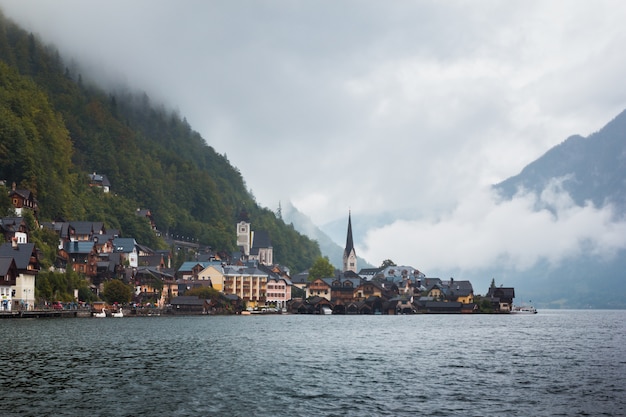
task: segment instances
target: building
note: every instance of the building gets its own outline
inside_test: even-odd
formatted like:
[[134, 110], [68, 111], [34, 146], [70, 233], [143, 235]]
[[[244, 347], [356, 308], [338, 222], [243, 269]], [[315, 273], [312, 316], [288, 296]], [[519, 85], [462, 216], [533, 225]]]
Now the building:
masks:
[[17, 189], [15, 183], [13, 183], [11, 191], [9, 191], [9, 197], [14, 208], [14, 210], [17, 216], [22, 217], [25, 209], [27, 210], [31, 210], [36, 219], [37, 218], [38, 212], [38, 204], [37, 200], [34, 195], [30, 190], [24, 189]]
[[267, 231], [253, 231], [246, 212], [242, 211], [240, 215], [240, 220], [236, 226], [236, 230], [237, 245], [241, 253], [242, 262], [251, 261], [255, 261], [262, 265], [270, 266], [273, 265], [273, 249], [269, 234]]
[[105, 193], [110, 193], [111, 184], [106, 175], [94, 173], [88, 175], [89, 179], [89, 186], [99, 188]]
[[15, 286], [18, 273], [14, 258], [6, 256], [0, 256], [0, 311], [9, 311], [12, 309], [13, 287]]
[[15, 241], [10, 243], [6, 243], [0, 246], [0, 257], [10, 257], [14, 259], [18, 274], [15, 281], [15, 285], [11, 286], [12, 302], [11, 310], [25, 309], [29, 310], [33, 309], [35, 302], [35, 278], [39, 271], [40, 267], [36, 249], [34, 243], [19, 244]]
[[346, 244], [344, 251], [343, 258], [343, 272], [351, 271], [355, 273], [357, 272], [357, 258], [356, 253], [354, 248], [352, 231], [351, 220], [351, 215], [349, 212], [348, 226]]

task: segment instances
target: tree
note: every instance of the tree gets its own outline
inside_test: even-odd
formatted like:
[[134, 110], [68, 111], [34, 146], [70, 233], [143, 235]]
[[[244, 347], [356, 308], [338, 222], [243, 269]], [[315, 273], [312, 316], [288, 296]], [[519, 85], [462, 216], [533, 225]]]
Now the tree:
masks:
[[116, 279], [114, 279], [104, 284], [104, 287], [102, 295], [105, 300], [106, 301], [112, 304], [115, 303], [120, 303], [122, 304], [127, 303], [131, 300], [132, 296], [132, 288], [121, 281]]
[[335, 269], [327, 257], [318, 257], [314, 262], [309, 271], [308, 280], [312, 281], [316, 279], [326, 277], [330, 277], [334, 275]]
[[220, 297], [221, 295], [218, 291], [211, 287], [205, 286], [202, 287], [194, 288], [190, 290], [186, 291], [185, 296], [196, 296], [201, 299], [214, 299]]
[[387, 259], [382, 262], [381, 267], [384, 268], [391, 266], [397, 266], [391, 259]]
[[13, 206], [10, 199], [8, 195], [8, 190], [6, 186], [2, 184], [0, 184], [0, 215], [4, 216], [9, 215], [11, 209], [12, 211], [13, 207]]

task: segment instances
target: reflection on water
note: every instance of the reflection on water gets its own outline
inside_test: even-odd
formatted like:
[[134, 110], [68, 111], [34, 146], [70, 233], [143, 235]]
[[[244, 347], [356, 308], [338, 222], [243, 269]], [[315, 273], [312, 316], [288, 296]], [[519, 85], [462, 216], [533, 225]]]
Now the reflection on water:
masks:
[[595, 415], [626, 415], [626, 311], [544, 311], [532, 316], [462, 315], [368, 316], [291, 316], [169, 317], [106, 319], [3, 320], [0, 324], [1, 333], [0, 352], [3, 399], [0, 416], [46, 415], [67, 416], [161, 416], [214, 415], [225, 416], [323, 416], [503, 415], [512, 416]]

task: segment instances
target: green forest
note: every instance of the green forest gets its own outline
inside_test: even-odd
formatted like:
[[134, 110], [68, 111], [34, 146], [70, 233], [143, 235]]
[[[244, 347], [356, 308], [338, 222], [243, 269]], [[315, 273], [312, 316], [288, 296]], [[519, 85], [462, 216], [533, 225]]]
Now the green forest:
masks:
[[[149, 208], [161, 233], [191, 238], [218, 251], [236, 250], [235, 225], [242, 210], [246, 210], [253, 230], [266, 230], [271, 238], [276, 261], [298, 272], [310, 267], [321, 254], [318, 244], [297, 232], [292, 225], [287, 225], [272, 210], [260, 206], [248, 190], [242, 175], [178, 114], [152, 102], [147, 94], [130, 90], [109, 92], [92, 82], [86, 82], [77, 65], [67, 65], [58, 50], [20, 27], [0, 13], [0, 179], [5, 181], [4, 197], [12, 183], [35, 194], [39, 205], [39, 221], [64, 220], [103, 221], [107, 227], [119, 229], [124, 237], [134, 237], [139, 243], [155, 248], [167, 248], [165, 242], [154, 234], [145, 220], [135, 215], [137, 208]], [[88, 186], [88, 173], [106, 174], [111, 183], [111, 194]], [[0, 205], [3, 215], [8, 211], [9, 199], [1, 198]]]

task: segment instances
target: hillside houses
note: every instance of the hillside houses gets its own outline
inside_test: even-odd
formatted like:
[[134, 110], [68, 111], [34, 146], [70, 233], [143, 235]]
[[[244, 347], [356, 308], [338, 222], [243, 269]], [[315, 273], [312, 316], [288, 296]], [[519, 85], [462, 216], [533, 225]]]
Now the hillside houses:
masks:
[[[59, 272], [72, 270], [87, 280], [93, 293], [98, 295], [107, 281], [118, 279], [133, 287], [133, 304], [162, 307], [176, 306], [175, 311], [206, 311], [210, 303], [190, 302], [187, 293], [195, 289], [208, 287], [222, 294], [225, 300], [240, 309], [288, 311], [292, 313], [313, 314], [327, 311], [338, 314], [472, 313], [477, 311], [473, 286], [468, 280], [430, 278], [412, 266], [394, 264], [386, 261], [383, 267], [356, 270], [356, 253], [352, 236], [352, 221], [349, 215], [343, 271], [338, 271], [332, 276], [310, 279], [305, 271], [292, 276], [287, 268], [275, 263], [270, 235], [265, 231], [254, 231], [244, 212], [235, 226], [233, 235], [239, 250], [229, 255], [202, 248], [196, 243], [189, 247], [197, 260], [184, 262], [176, 269], [172, 268], [171, 250], [154, 250], [98, 221], [58, 221], [43, 223], [38, 226], [53, 232], [58, 238], [57, 255], [53, 268]], [[28, 241], [29, 229], [22, 216], [0, 218], [0, 231], [5, 242], [0, 248], [0, 308], [5, 310], [32, 309], [36, 305], [35, 282], [40, 269], [37, 248]], [[511, 312], [514, 293], [513, 288], [492, 287], [485, 298], [494, 311]], [[137, 210], [137, 214], [151, 222], [152, 231], [157, 232], [149, 210]], [[296, 287], [305, 297], [293, 299], [292, 294]], [[19, 199], [24, 208], [35, 207]], [[181, 242], [175, 241], [173, 247], [177, 248]], [[25, 191], [19, 196], [30, 196]]]

